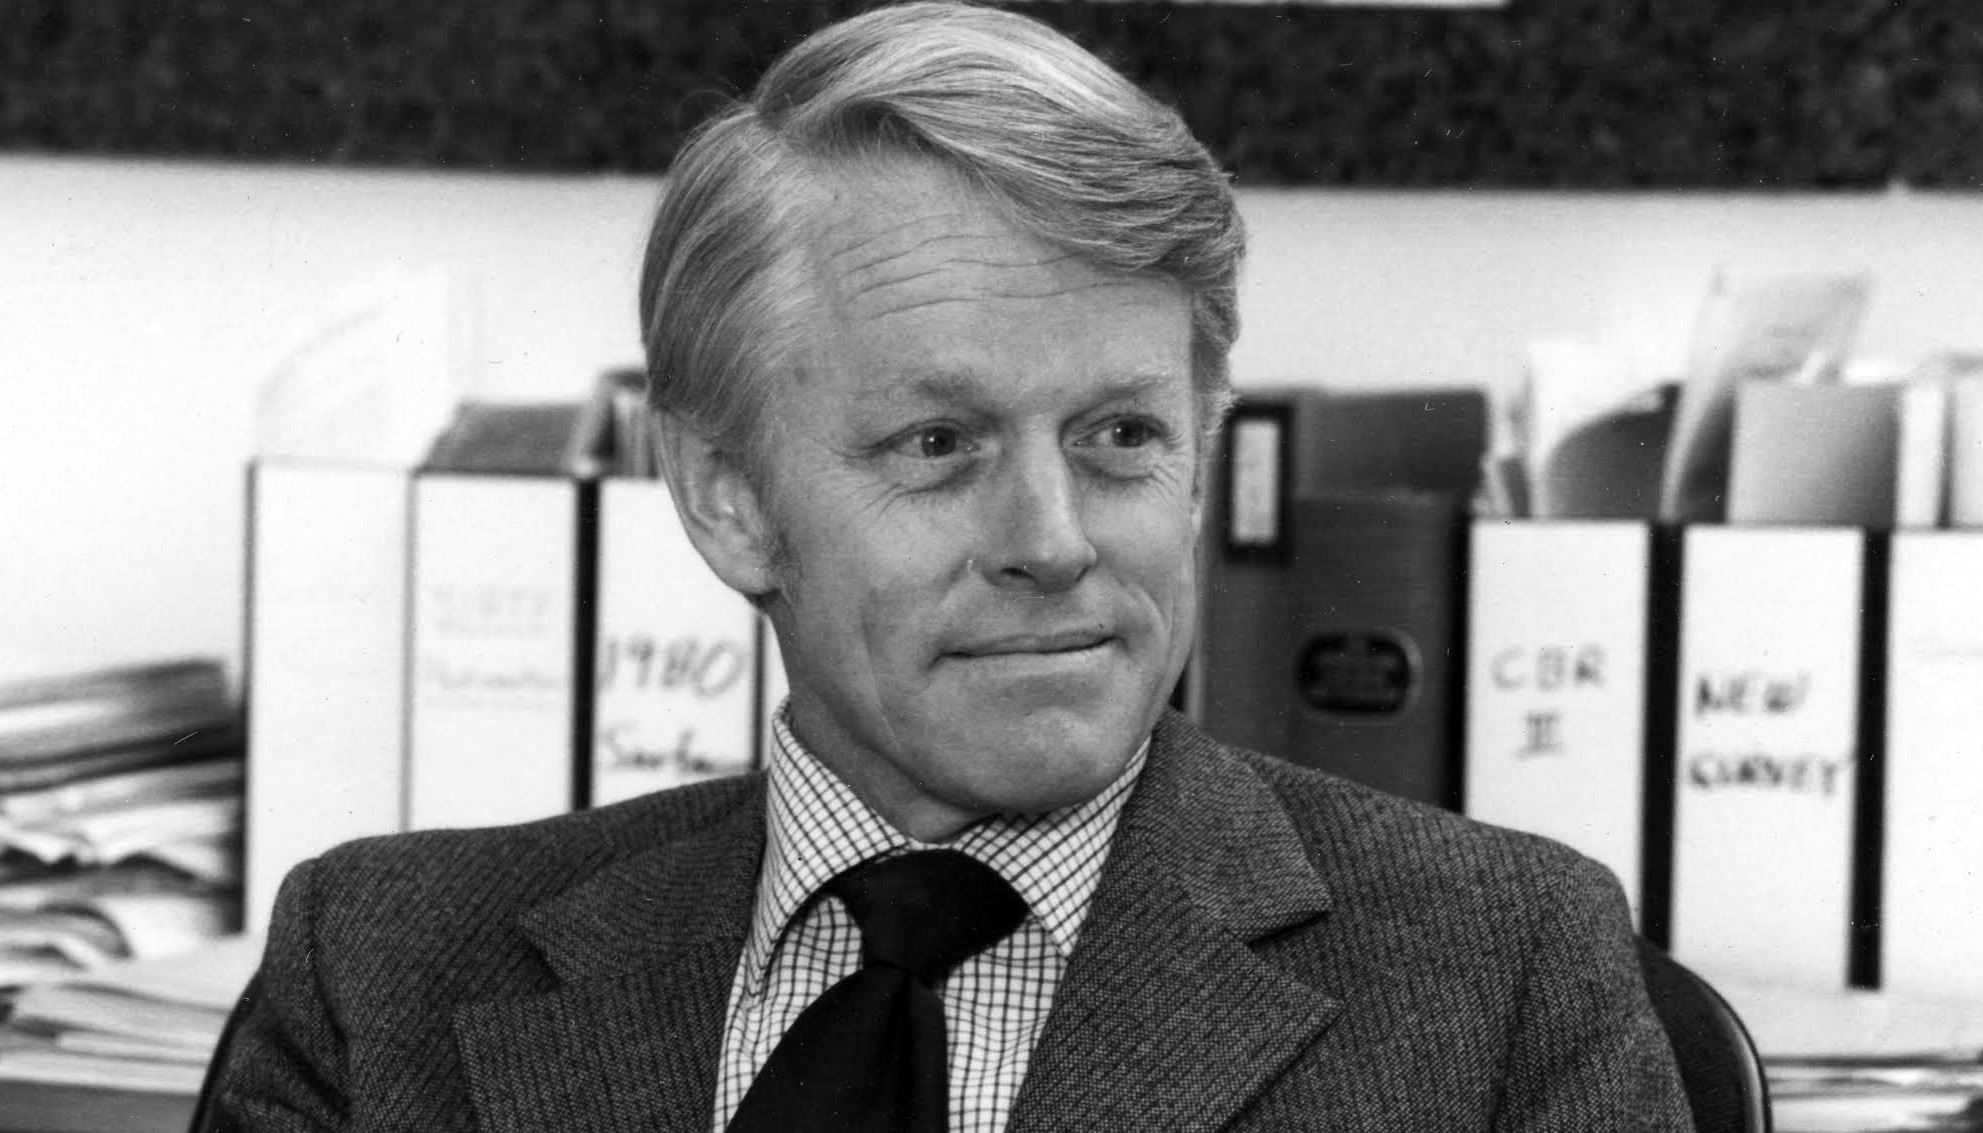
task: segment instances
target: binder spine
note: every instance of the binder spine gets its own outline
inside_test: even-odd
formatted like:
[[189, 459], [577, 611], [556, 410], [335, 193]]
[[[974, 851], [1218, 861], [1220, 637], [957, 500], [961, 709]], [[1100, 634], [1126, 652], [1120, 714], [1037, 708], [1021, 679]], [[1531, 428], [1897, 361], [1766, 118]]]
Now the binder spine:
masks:
[[1848, 984], [1856, 988], [1877, 989], [1881, 982], [1885, 817], [1886, 723], [1892, 534], [1884, 530], [1867, 530], [1862, 573], [1859, 709], [1856, 721], [1856, 785], [1848, 947]]
[[[244, 490], [245, 524], [242, 561], [243, 615], [241, 626], [242, 674], [242, 694], [239, 700], [239, 726], [244, 739], [253, 735], [253, 691], [257, 675], [255, 640], [257, 609], [256, 564], [258, 560], [258, 537], [260, 518], [258, 485], [261, 478], [259, 461], [249, 460], [244, 469]], [[244, 759], [241, 791], [243, 796], [242, 836], [244, 849], [255, 836], [253, 811], [246, 803], [256, 789], [254, 760]], [[250, 899], [244, 892], [243, 901]]]
[[1644, 717], [1645, 746], [1641, 859], [1641, 934], [1662, 949], [1670, 948], [1678, 733], [1675, 707], [1679, 699], [1679, 647], [1683, 596], [1684, 526], [1651, 525], [1649, 550]]
[[571, 809], [586, 809], [593, 805], [593, 758], [598, 642], [600, 491], [598, 480], [582, 479], [576, 484], [573, 634], [573, 650], [571, 690]]
[[403, 519], [405, 552], [401, 564], [401, 582], [405, 603], [401, 620], [400, 721], [400, 751], [401, 765], [399, 811], [400, 829], [409, 829], [414, 809], [413, 764], [415, 720], [413, 706], [416, 676], [413, 662], [417, 640], [414, 604], [417, 600], [418, 572], [418, 554], [419, 474], [403, 477]]
[[1448, 671], [1453, 675], [1447, 702], [1442, 709], [1446, 717], [1445, 731], [1452, 739], [1445, 749], [1447, 764], [1444, 770], [1445, 797], [1440, 801], [1445, 808], [1456, 813], [1466, 813], [1466, 799], [1468, 735], [1467, 683], [1471, 662], [1471, 606], [1472, 564], [1474, 560], [1474, 525], [1463, 509], [1453, 516], [1455, 529], [1452, 535], [1456, 570], [1452, 573], [1449, 609], [1453, 610]]

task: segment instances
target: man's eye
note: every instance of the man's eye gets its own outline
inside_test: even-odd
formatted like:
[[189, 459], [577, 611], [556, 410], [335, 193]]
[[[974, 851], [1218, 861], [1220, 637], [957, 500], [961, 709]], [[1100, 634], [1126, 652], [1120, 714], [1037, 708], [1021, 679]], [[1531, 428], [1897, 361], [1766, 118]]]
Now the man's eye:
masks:
[[965, 448], [965, 441], [961, 431], [953, 426], [937, 425], [917, 428], [904, 434], [893, 447], [899, 453], [927, 460], [940, 460], [957, 454]]
[[1086, 435], [1086, 444], [1112, 450], [1133, 450], [1151, 447], [1164, 441], [1168, 434], [1163, 424], [1149, 418], [1132, 416], [1110, 419]]
[[1111, 446], [1122, 448], [1139, 448], [1155, 440], [1157, 436], [1156, 430], [1149, 422], [1136, 419], [1124, 419], [1112, 423], [1106, 431], [1106, 439]]

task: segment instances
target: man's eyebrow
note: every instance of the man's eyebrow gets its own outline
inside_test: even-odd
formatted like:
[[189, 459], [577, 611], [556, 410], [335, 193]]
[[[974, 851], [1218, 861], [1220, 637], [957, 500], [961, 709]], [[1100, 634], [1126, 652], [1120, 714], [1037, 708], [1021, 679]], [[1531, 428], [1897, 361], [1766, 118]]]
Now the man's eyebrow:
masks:
[[1106, 377], [1101, 381], [1100, 402], [1125, 401], [1164, 395], [1182, 381], [1189, 388], [1189, 376], [1167, 371], [1138, 370]]
[[[996, 390], [996, 383], [967, 369], [933, 369], [903, 373], [897, 380], [855, 394], [855, 401], [870, 405], [912, 401], [957, 402], [971, 403], [983, 400], [987, 390]], [[1108, 376], [1101, 380], [1093, 404], [1128, 401], [1164, 395], [1181, 381], [1180, 374], [1156, 370], [1136, 370]]]

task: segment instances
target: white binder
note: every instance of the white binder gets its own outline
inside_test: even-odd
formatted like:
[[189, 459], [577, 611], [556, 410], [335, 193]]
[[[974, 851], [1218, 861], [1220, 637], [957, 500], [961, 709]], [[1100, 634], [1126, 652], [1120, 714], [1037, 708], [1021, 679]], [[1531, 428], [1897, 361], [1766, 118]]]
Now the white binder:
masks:
[[563, 477], [427, 472], [415, 479], [409, 706], [408, 822], [413, 829], [503, 824], [545, 817], [572, 809], [575, 800], [575, 692], [580, 484]]
[[1685, 531], [1676, 762], [1672, 944], [1675, 956], [1708, 972], [1827, 986], [1846, 985], [1856, 792], [1863, 536], [1857, 528], [1748, 528], [1697, 526]]
[[404, 467], [264, 459], [251, 468], [246, 698], [250, 765], [246, 789], [245, 928], [264, 932], [279, 883], [292, 867], [347, 840], [404, 829], [404, 697], [409, 477]]
[[1983, 774], [1983, 594], [1983, 532], [1896, 533], [1891, 554], [1887, 687], [1882, 986], [1893, 991], [1983, 1001]]
[[1473, 818], [1554, 838], [1605, 864], [1619, 878], [1638, 916], [1641, 895], [1645, 789], [1645, 716], [1648, 591], [1651, 537], [1646, 524], [1622, 521], [1479, 521], [1473, 525], [1469, 577], [1469, 648], [1466, 714], [1465, 811]]
[[725, 585], [705, 564], [684, 531], [664, 481], [641, 479], [607, 479], [601, 483], [595, 687], [593, 696], [592, 803], [604, 804], [699, 780], [749, 770], [755, 759], [758, 615], [748, 601]]

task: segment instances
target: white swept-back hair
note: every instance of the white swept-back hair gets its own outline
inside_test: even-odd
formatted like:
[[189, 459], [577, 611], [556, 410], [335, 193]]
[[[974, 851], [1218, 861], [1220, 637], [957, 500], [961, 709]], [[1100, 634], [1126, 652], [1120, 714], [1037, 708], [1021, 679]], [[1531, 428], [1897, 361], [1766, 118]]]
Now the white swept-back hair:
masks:
[[639, 298], [651, 406], [679, 414], [716, 443], [751, 458], [768, 383], [799, 366], [812, 285], [802, 240], [820, 172], [830, 166], [913, 157], [937, 162], [982, 192], [1019, 228], [1107, 270], [1157, 273], [1182, 285], [1191, 297], [1194, 381], [1202, 430], [1215, 430], [1231, 398], [1226, 356], [1237, 333], [1236, 278], [1245, 238], [1228, 180], [1177, 115], [1075, 43], [1037, 21], [1008, 11], [953, 2], [918, 2], [877, 10], [826, 28], [793, 47], [770, 68], [750, 97], [719, 112], [692, 135], [668, 176], [646, 250]]

